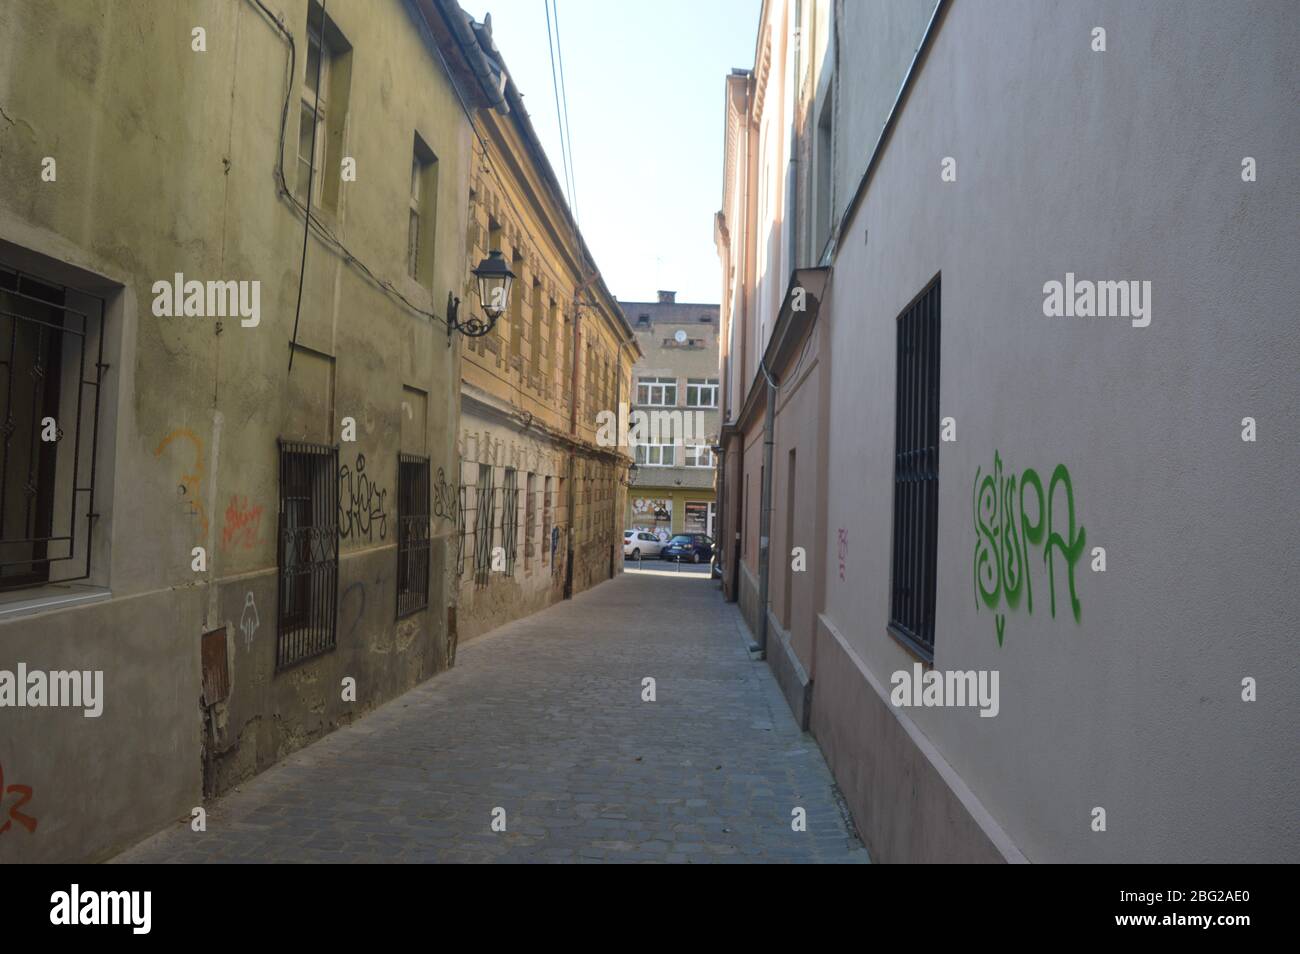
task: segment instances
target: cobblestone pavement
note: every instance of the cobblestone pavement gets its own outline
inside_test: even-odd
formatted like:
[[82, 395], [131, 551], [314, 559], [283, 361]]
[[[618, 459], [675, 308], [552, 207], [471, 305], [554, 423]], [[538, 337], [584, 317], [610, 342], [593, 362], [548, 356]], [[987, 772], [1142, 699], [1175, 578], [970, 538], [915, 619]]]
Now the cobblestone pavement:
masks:
[[[585, 861], [866, 861], [866, 853], [846, 823], [828, 768], [812, 738], [800, 732], [766, 664], [749, 660], [744, 623], [707, 576], [650, 566], [462, 645], [454, 668], [308, 747], [208, 806], [206, 833], [178, 824], [114, 859], [133, 862], [263, 861], [544, 862]], [[655, 678], [656, 702], [642, 701], [644, 677]], [[794, 808], [806, 809], [806, 831], [792, 831]], [[506, 832], [490, 828], [495, 808], [505, 809]]]

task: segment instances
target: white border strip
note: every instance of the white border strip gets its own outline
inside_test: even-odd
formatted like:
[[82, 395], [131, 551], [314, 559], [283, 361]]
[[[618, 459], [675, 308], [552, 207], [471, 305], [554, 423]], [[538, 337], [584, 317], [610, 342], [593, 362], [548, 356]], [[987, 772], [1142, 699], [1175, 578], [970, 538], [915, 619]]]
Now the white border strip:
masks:
[[1029, 859], [1018, 849], [1011, 838], [929, 739], [906, 713], [889, 703], [889, 694], [837, 628], [824, 613], [818, 613], [818, 619], [853, 663], [869, 686], [877, 693], [885, 707], [899, 722], [917, 747], [934, 768], [972, 818], [1007, 862], [1015, 864], [1029, 863]]

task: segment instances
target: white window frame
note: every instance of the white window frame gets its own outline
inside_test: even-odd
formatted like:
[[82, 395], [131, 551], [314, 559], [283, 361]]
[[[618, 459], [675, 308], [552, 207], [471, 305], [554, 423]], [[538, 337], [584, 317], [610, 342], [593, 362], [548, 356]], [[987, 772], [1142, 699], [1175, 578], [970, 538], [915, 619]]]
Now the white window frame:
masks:
[[419, 280], [418, 260], [421, 237], [421, 179], [424, 168], [419, 156], [413, 149], [409, 203], [407, 264], [409, 277]]
[[[637, 383], [637, 405], [648, 407], [677, 407], [677, 392], [678, 382], [676, 378], [668, 377], [639, 377]], [[671, 400], [668, 398], [671, 392]]]
[[676, 445], [671, 443], [654, 444], [643, 443], [636, 446], [636, 458], [638, 466], [659, 467], [675, 467], [675, 453]]
[[684, 466], [699, 468], [713, 468], [715, 464], [712, 450], [710, 445], [685, 445]]
[[[718, 403], [719, 379], [700, 379], [688, 378], [686, 385], [686, 406], [691, 408], [710, 409], [717, 409]], [[707, 403], [704, 402], [707, 396]]]
[[314, 171], [311, 189], [313, 207], [319, 207], [321, 203], [323, 171], [327, 137], [327, 98], [325, 93], [329, 88], [332, 53], [315, 28], [311, 27], [308, 32], [308, 43], [318, 49], [320, 60], [319, 95], [313, 88], [317, 77], [304, 75], [302, 85], [299, 130], [296, 148], [296, 166], [297, 182], [295, 186], [295, 193], [301, 201], [306, 202], [306, 188], [303, 180], [304, 164], [308, 159], [302, 154], [302, 115], [304, 111], [316, 109], [315, 158], [311, 165]]

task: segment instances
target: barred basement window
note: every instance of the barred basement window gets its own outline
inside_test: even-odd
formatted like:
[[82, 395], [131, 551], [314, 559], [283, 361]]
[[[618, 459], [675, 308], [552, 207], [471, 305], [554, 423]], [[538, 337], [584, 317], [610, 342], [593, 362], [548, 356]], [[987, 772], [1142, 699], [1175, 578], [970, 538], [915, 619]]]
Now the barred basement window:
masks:
[[551, 546], [553, 495], [552, 485], [553, 477], [545, 476], [544, 481], [542, 516], [541, 551], [541, 558], [544, 565], [548, 562]]
[[513, 576], [516, 557], [516, 547], [518, 516], [518, 500], [517, 471], [507, 467], [505, 474], [502, 498], [502, 545], [504, 549], [505, 569], [505, 576]]
[[896, 335], [896, 422], [891, 605], [889, 631], [926, 660], [934, 660], [939, 454], [940, 282], [938, 278], [898, 317]]
[[485, 587], [490, 580], [492, 547], [495, 528], [495, 497], [493, 489], [493, 468], [489, 465], [480, 463], [476, 487], [474, 532], [475, 538], [475, 557], [474, 566], [476, 587]]
[[429, 595], [431, 541], [430, 536], [431, 509], [430, 504], [430, 458], [399, 454], [398, 469], [398, 483], [397, 618], [400, 619], [428, 607]]
[[524, 564], [525, 572], [529, 572], [533, 556], [534, 530], [536, 523], [536, 475], [529, 473], [526, 478], [524, 537]]
[[336, 641], [338, 577], [338, 447], [279, 440], [280, 456], [278, 550], [279, 590], [277, 620], [277, 671], [333, 649]]
[[[553, 551], [552, 574], [558, 577], [567, 563], [567, 550], [571, 525], [571, 513], [568, 504], [567, 492], [570, 486], [568, 482], [571, 478], [559, 477], [557, 481], [557, 488], [554, 499], [555, 523], [553, 533], [557, 542]], [[560, 520], [561, 507], [563, 507], [564, 520]]]
[[463, 577], [465, 566], [466, 507], [467, 501], [467, 487], [462, 483], [458, 490], [457, 526], [456, 571], [457, 583]]
[[81, 580], [90, 577], [91, 538], [96, 518], [94, 495], [100, 390], [106, 366], [103, 362], [104, 300], [0, 265], [0, 589], [16, 589], [56, 581]]

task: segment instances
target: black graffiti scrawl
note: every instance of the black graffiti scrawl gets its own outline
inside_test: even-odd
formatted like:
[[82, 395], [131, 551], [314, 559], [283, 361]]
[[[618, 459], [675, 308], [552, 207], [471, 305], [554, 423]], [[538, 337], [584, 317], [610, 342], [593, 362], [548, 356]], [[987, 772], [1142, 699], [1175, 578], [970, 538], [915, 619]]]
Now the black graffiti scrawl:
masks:
[[457, 487], [447, 482], [445, 473], [443, 468], [439, 467], [433, 491], [433, 512], [434, 516], [453, 522], [458, 521], [459, 499], [459, 492]]
[[339, 536], [345, 540], [355, 535], [373, 541], [377, 532], [379, 540], [386, 539], [387, 523], [386, 500], [388, 491], [379, 487], [365, 472], [366, 462], [364, 454], [357, 454], [353, 470], [344, 464], [339, 469]]

